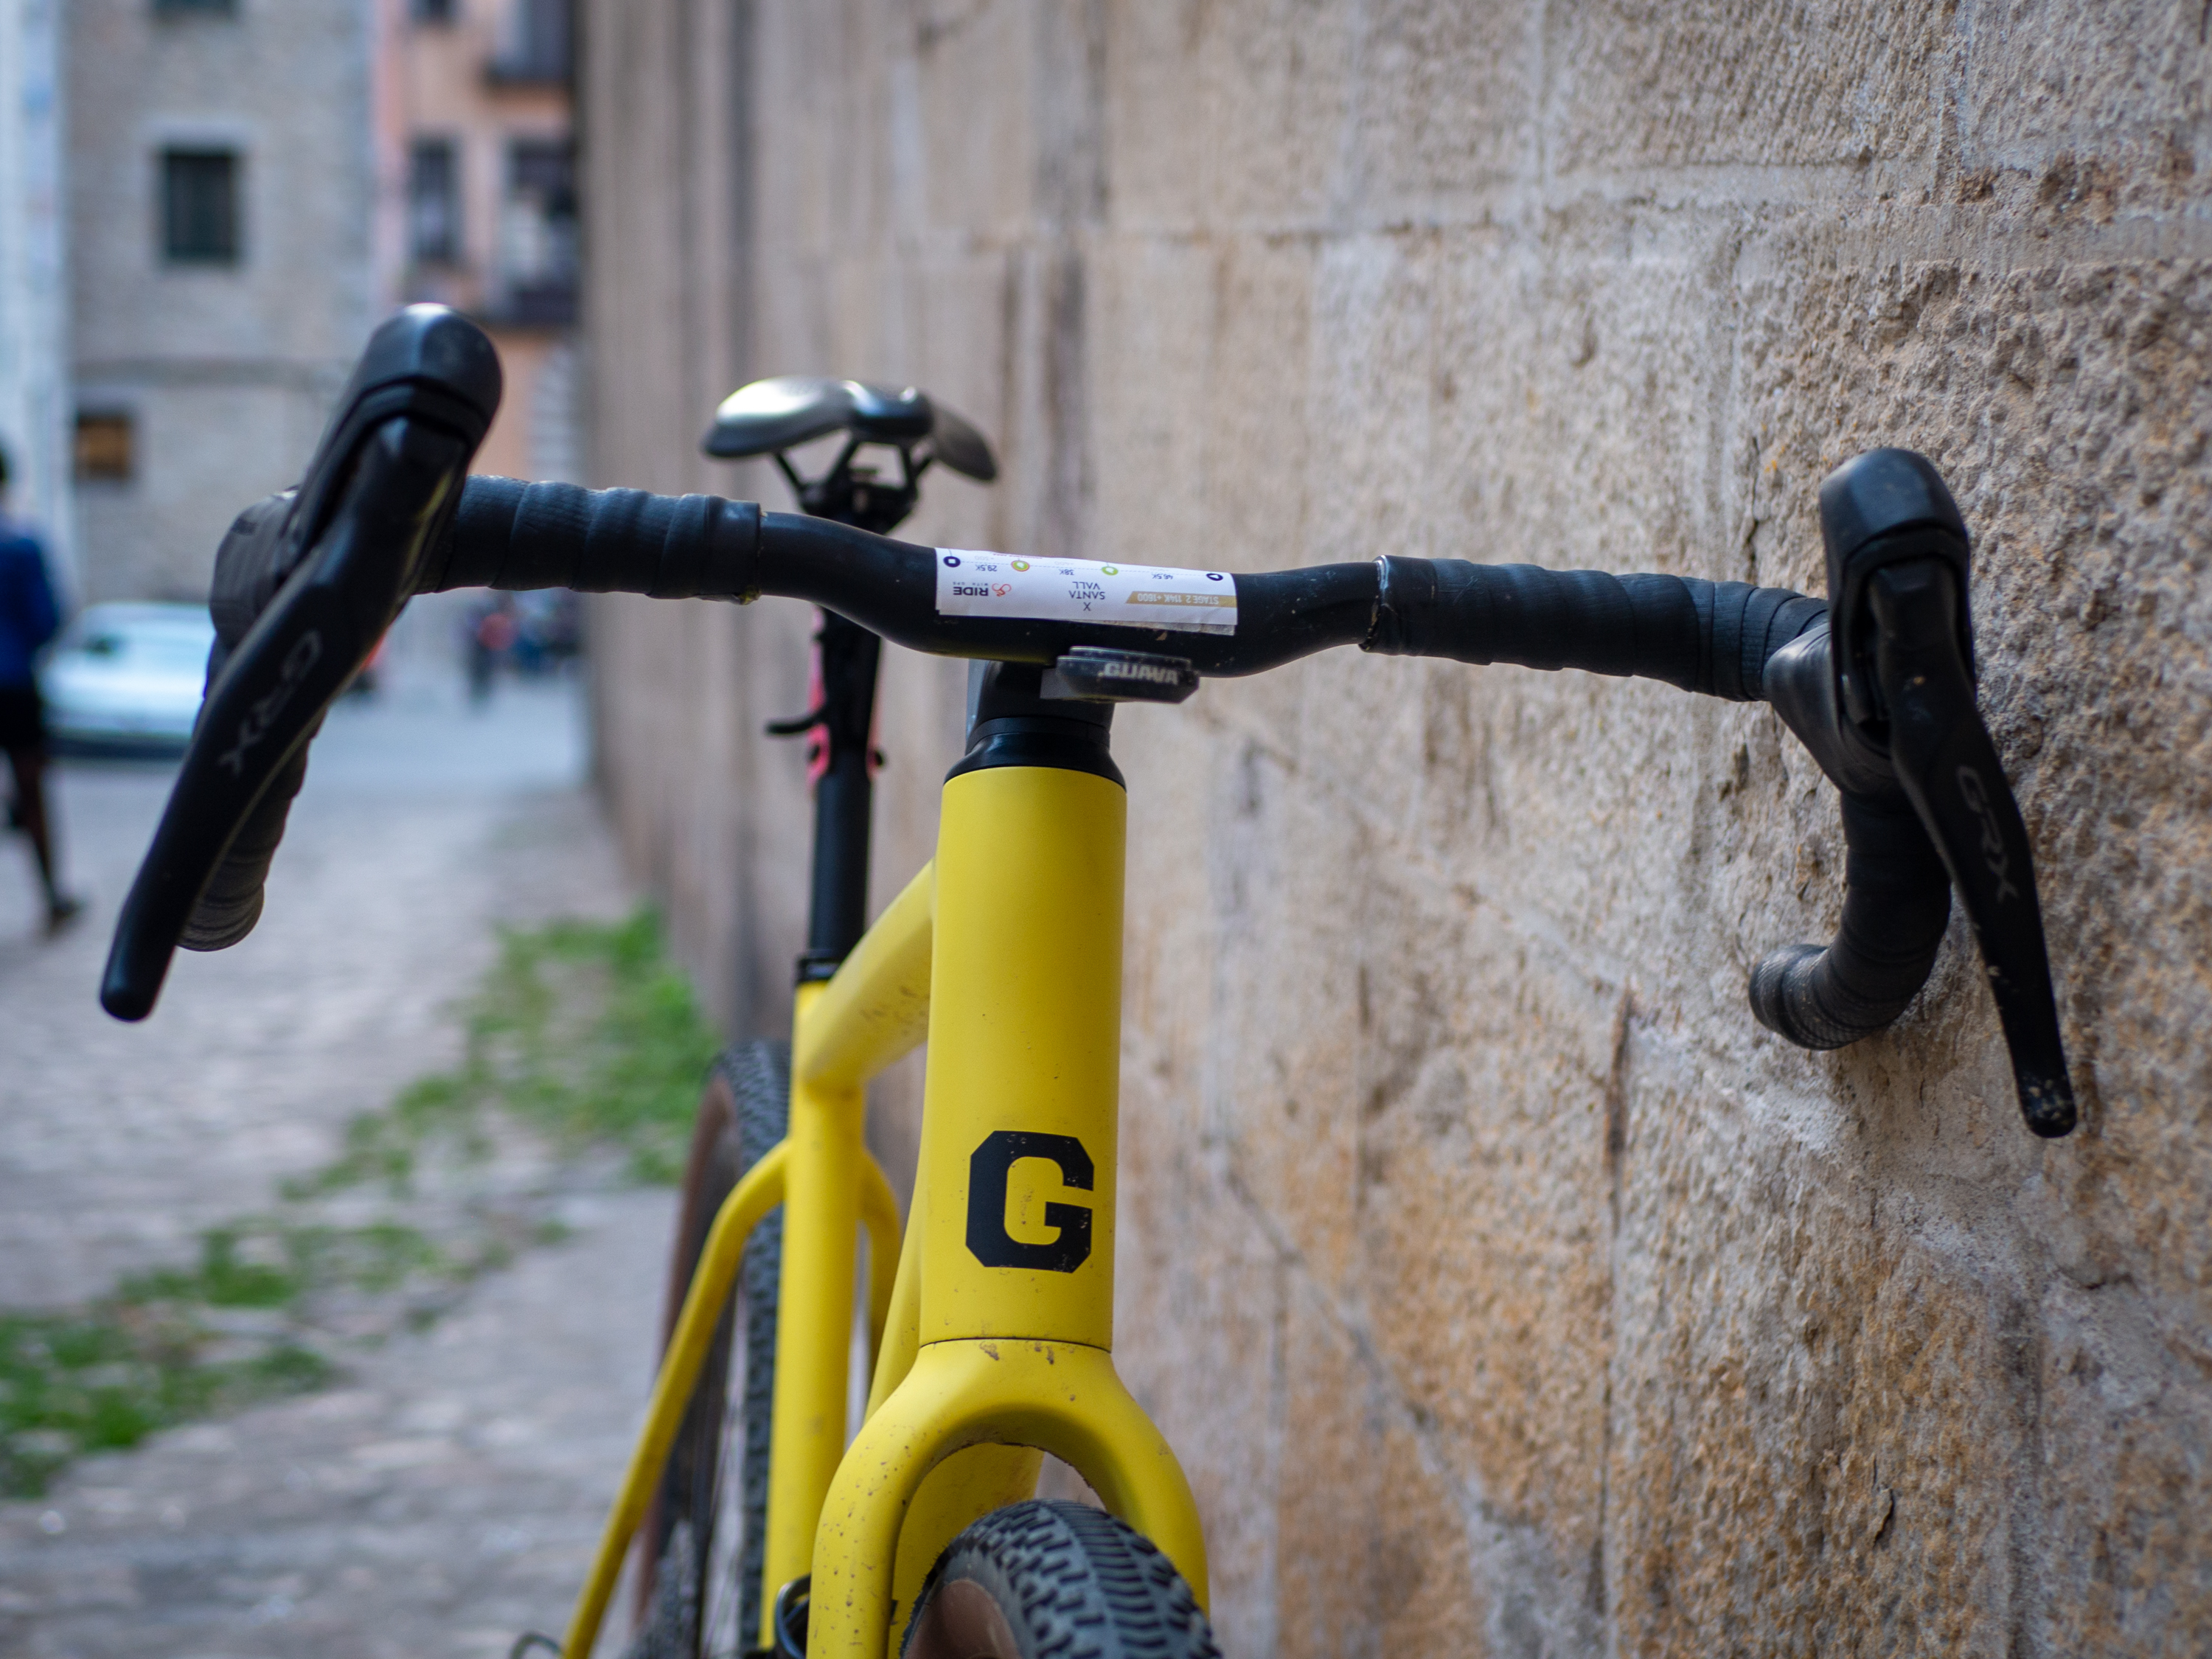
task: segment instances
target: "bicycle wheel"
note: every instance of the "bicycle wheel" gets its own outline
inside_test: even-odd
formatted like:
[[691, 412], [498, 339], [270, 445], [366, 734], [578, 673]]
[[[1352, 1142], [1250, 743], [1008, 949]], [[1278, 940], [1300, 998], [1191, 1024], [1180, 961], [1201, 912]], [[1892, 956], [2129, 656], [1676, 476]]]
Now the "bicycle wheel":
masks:
[[1072, 1502], [1033, 1500], [994, 1511], [965, 1530], [946, 1548], [925, 1583], [901, 1650], [902, 1659], [1219, 1659], [1210, 1626], [1182, 1576], [1151, 1542], [1106, 1512]]
[[[638, 1622], [629, 1659], [696, 1659], [750, 1650], [758, 1629], [775, 1369], [782, 1218], [779, 1209], [757, 1224], [745, 1249], [734, 1309], [726, 1312], [672, 1449], [653, 1505], [640, 1534], [644, 1564], [638, 1584]], [[722, 1202], [747, 1170], [783, 1138], [787, 1122], [790, 1060], [787, 1042], [757, 1041], [735, 1045], [717, 1060], [702, 1097], [686, 1172], [663, 1325], [664, 1346]], [[743, 1332], [741, 1363], [732, 1365], [740, 1316]]]

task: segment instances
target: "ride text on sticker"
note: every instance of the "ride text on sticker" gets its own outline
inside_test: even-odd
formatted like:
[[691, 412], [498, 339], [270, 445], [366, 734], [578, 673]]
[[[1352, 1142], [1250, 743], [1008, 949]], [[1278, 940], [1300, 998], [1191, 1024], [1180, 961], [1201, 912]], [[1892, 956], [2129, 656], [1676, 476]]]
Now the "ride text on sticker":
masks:
[[1227, 573], [1072, 560], [1019, 560], [987, 551], [939, 548], [937, 564], [936, 610], [944, 616], [1089, 623], [1156, 630], [1234, 634], [1238, 611], [1234, 578]]

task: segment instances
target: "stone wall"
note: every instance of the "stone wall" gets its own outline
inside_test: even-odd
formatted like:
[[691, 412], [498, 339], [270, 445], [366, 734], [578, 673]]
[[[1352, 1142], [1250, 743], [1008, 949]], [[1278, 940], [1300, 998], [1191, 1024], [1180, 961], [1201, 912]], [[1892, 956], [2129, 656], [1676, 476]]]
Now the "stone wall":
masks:
[[[1212, 1540], [1217, 1621], [1229, 1654], [2199, 1654], [2212, 1630], [2212, 532], [2206, 528], [2212, 311], [2205, 30], [2193, 3], [593, 3], [586, 26], [597, 470], [601, 481], [781, 496], [775, 481], [690, 459], [714, 397], [745, 374], [815, 370], [922, 383], [989, 430], [1008, 465], [995, 490], [936, 482], [917, 539], [1252, 569], [1397, 552], [1821, 586], [1816, 484], [1852, 453], [1899, 442], [1936, 459], [1973, 525], [1983, 699], [2034, 837], [2084, 1127], [2048, 1146], [2020, 1127], [1993, 1012], [1957, 920], [1928, 992], [1889, 1036], [1815, 1057], [1760, 1031], [1742, 989], [1759, 953], [1833, 928], [1843, 852], [1834, 795], [1767, 710], [1697, 703], [1664, 686], [1332, 654], [1118, 722], [1133, 812], [1124, 1079], [1121, 1365], [1185, 1457]], [[757, 733], [803, 696], [803, 611], [618, 605], [598, 611], [605, 769], [633, 858], [671, 899], [679, 940], [735, 1024], [772, 1028], [797, 934], [805, 823], [797, 756]], [[960, 670], [895, 654], [886, 691], [880, 895], [927, 856], [936, 781], [957, 748]], [[878, 1103], [887, 1139], [913, 1132], [905, 1076]]]

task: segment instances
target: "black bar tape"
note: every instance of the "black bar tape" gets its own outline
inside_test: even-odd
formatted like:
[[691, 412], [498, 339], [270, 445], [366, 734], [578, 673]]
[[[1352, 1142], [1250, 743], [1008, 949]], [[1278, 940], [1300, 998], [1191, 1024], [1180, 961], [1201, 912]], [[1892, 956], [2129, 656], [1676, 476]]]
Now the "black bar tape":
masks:
[[416, 591], [436, 592], [469, 586], [518, 590], [558, 587], [592, 592], [626, 592], [666, 599], [754, 597], [760, 532], [758, 506], [703, 495], [673, 497], [628, 489], [591, 491], [574, 485], [473, 476], [467, 480], [447, 538], [431, 556]]
[[1739, 701], [1760, 699], [1764, 665], [1771, 654], [1825, 617], [1823, 602], [1786, 590], [1656, 574], [1628, 575], [1391, 556], [1382, 559], [1376, 623], [1364, 647], [1379, 653], [1439, 657], [1478, 665], [1504, 663], [1544, 670], [1574, 668], [1605, 675], [1656, 678], [1686, 690]]
[[1838, 1048], [1889, 1026], [1915, 999], [1931, 970], [1949, 920], [1950, 878], [1909, 801], [1900, 794], [1885, 798], [1844, 793], [1840, 810], [1846, 842], [1845, 891], [1840, 927], [1830, 945], [1793, 945], [1771, 951], [1754, 966], [1747, 988], [1753, 1009], [1761, 1024], [1801, 1047], [1819, 1050]]
[[1790, 591], [1681, 578], [1383, 557], [1376, 620], [1365, 648], [1382, 653], [1656, 678], [1690, 691], [1738, 701], [1769, 699], [1839, 787], [1847, 854], [1842, 924], [1830, 945], [1794, 945], [1771, 951], [1755, 965], [1747, 990], [1759, 1023], [1802, 1048], [1838, 1048], [1889, 1026], [1913, 1001], [1930, 973], [1948, 921], [1951, 885], [1948, 872], [1886, 757], [1849, 742], [1836, 708], [1825, 604]]
[[1872, 745], [1841, 717], [1830, 630], [1824, 618], [1774, 654], [1765, 668], [1766, 700], [1839, 790], [1846, 848], [1842, 924], [1830, 945], [1791, 945], [1772, 951], [1754, 966], [1748, 989], [1753, 1012], [1762, 1024], [1802, 1047], [1826, 1049], [1843, 1046], [1887, 1026], [1911, 1002], [1929, 973], [1948, 919], [1949, 875], [1905, 791], [1887, 752]]

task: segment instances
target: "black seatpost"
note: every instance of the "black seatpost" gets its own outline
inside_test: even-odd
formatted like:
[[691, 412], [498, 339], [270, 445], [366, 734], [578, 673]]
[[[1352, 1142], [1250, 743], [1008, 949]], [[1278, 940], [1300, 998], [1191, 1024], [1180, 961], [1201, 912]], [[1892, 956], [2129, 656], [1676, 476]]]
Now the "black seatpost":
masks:
[[[921, 476], [940, 459], [953, 471], [985, 483], [996, 477], [996, 463], [980, 433], [911, 387], [901, 391], [810, 377], [784, 377], [743, 387], [721, 406], [702, 447], [724, 459], [770, 455], [808, 515], [885, 536], [908, 515], [919, 501]], [[872, 744], [880, 636], [860, 623], [824, 609], [816, 634], [812, 704], [804, 715], [768, 725], [771, 736], [808, 736], [816, 809], [807, 943], [796, 967], [799, 983], [830, 979], [864, 933], [867, 921], [872, 773], [882, 759]], [[799, 471], [787, 451], [842, 428], [845, 439], [828, 471], [811, 481]], [[895, 450], [899, 464], [896, 477], [854, 463], [864, 449]]]
[[881, 639], [865, 628], [825, 610], [816, 636], [819, 702], [798, 721], [775, 723], [768, 729], [776, 736], [810, 732], [814, 740], [809, 764], [815, 787], [815, 821], [807, 944], [798, 962], [797, 978], [802, 983], [830, 977], [866, 927], [874, 751], [872, 733]]
[[[875, 696], [881, 648], [879, 635], [838, 614], [823, 610], [816, 632], [814, 703], [805, 715], [767, 726], [771, 736], [810, 736], [810, 775], [816, 796], [807, 941], [795, 969], [800, 984], [829, 979], [866, 930], [873, 773], [881, 758], [873, 744]], [[796, 489], [807, 514], [880, 534], [888, 533], [911, 512], [918, 499], [918, 466], [902, 448], [901, 479], [893, 483], [852, 465], [859, 443], [848, 441], [827, 475], [811, 483], [802, 480], [781, 453], [775, 458]]]

